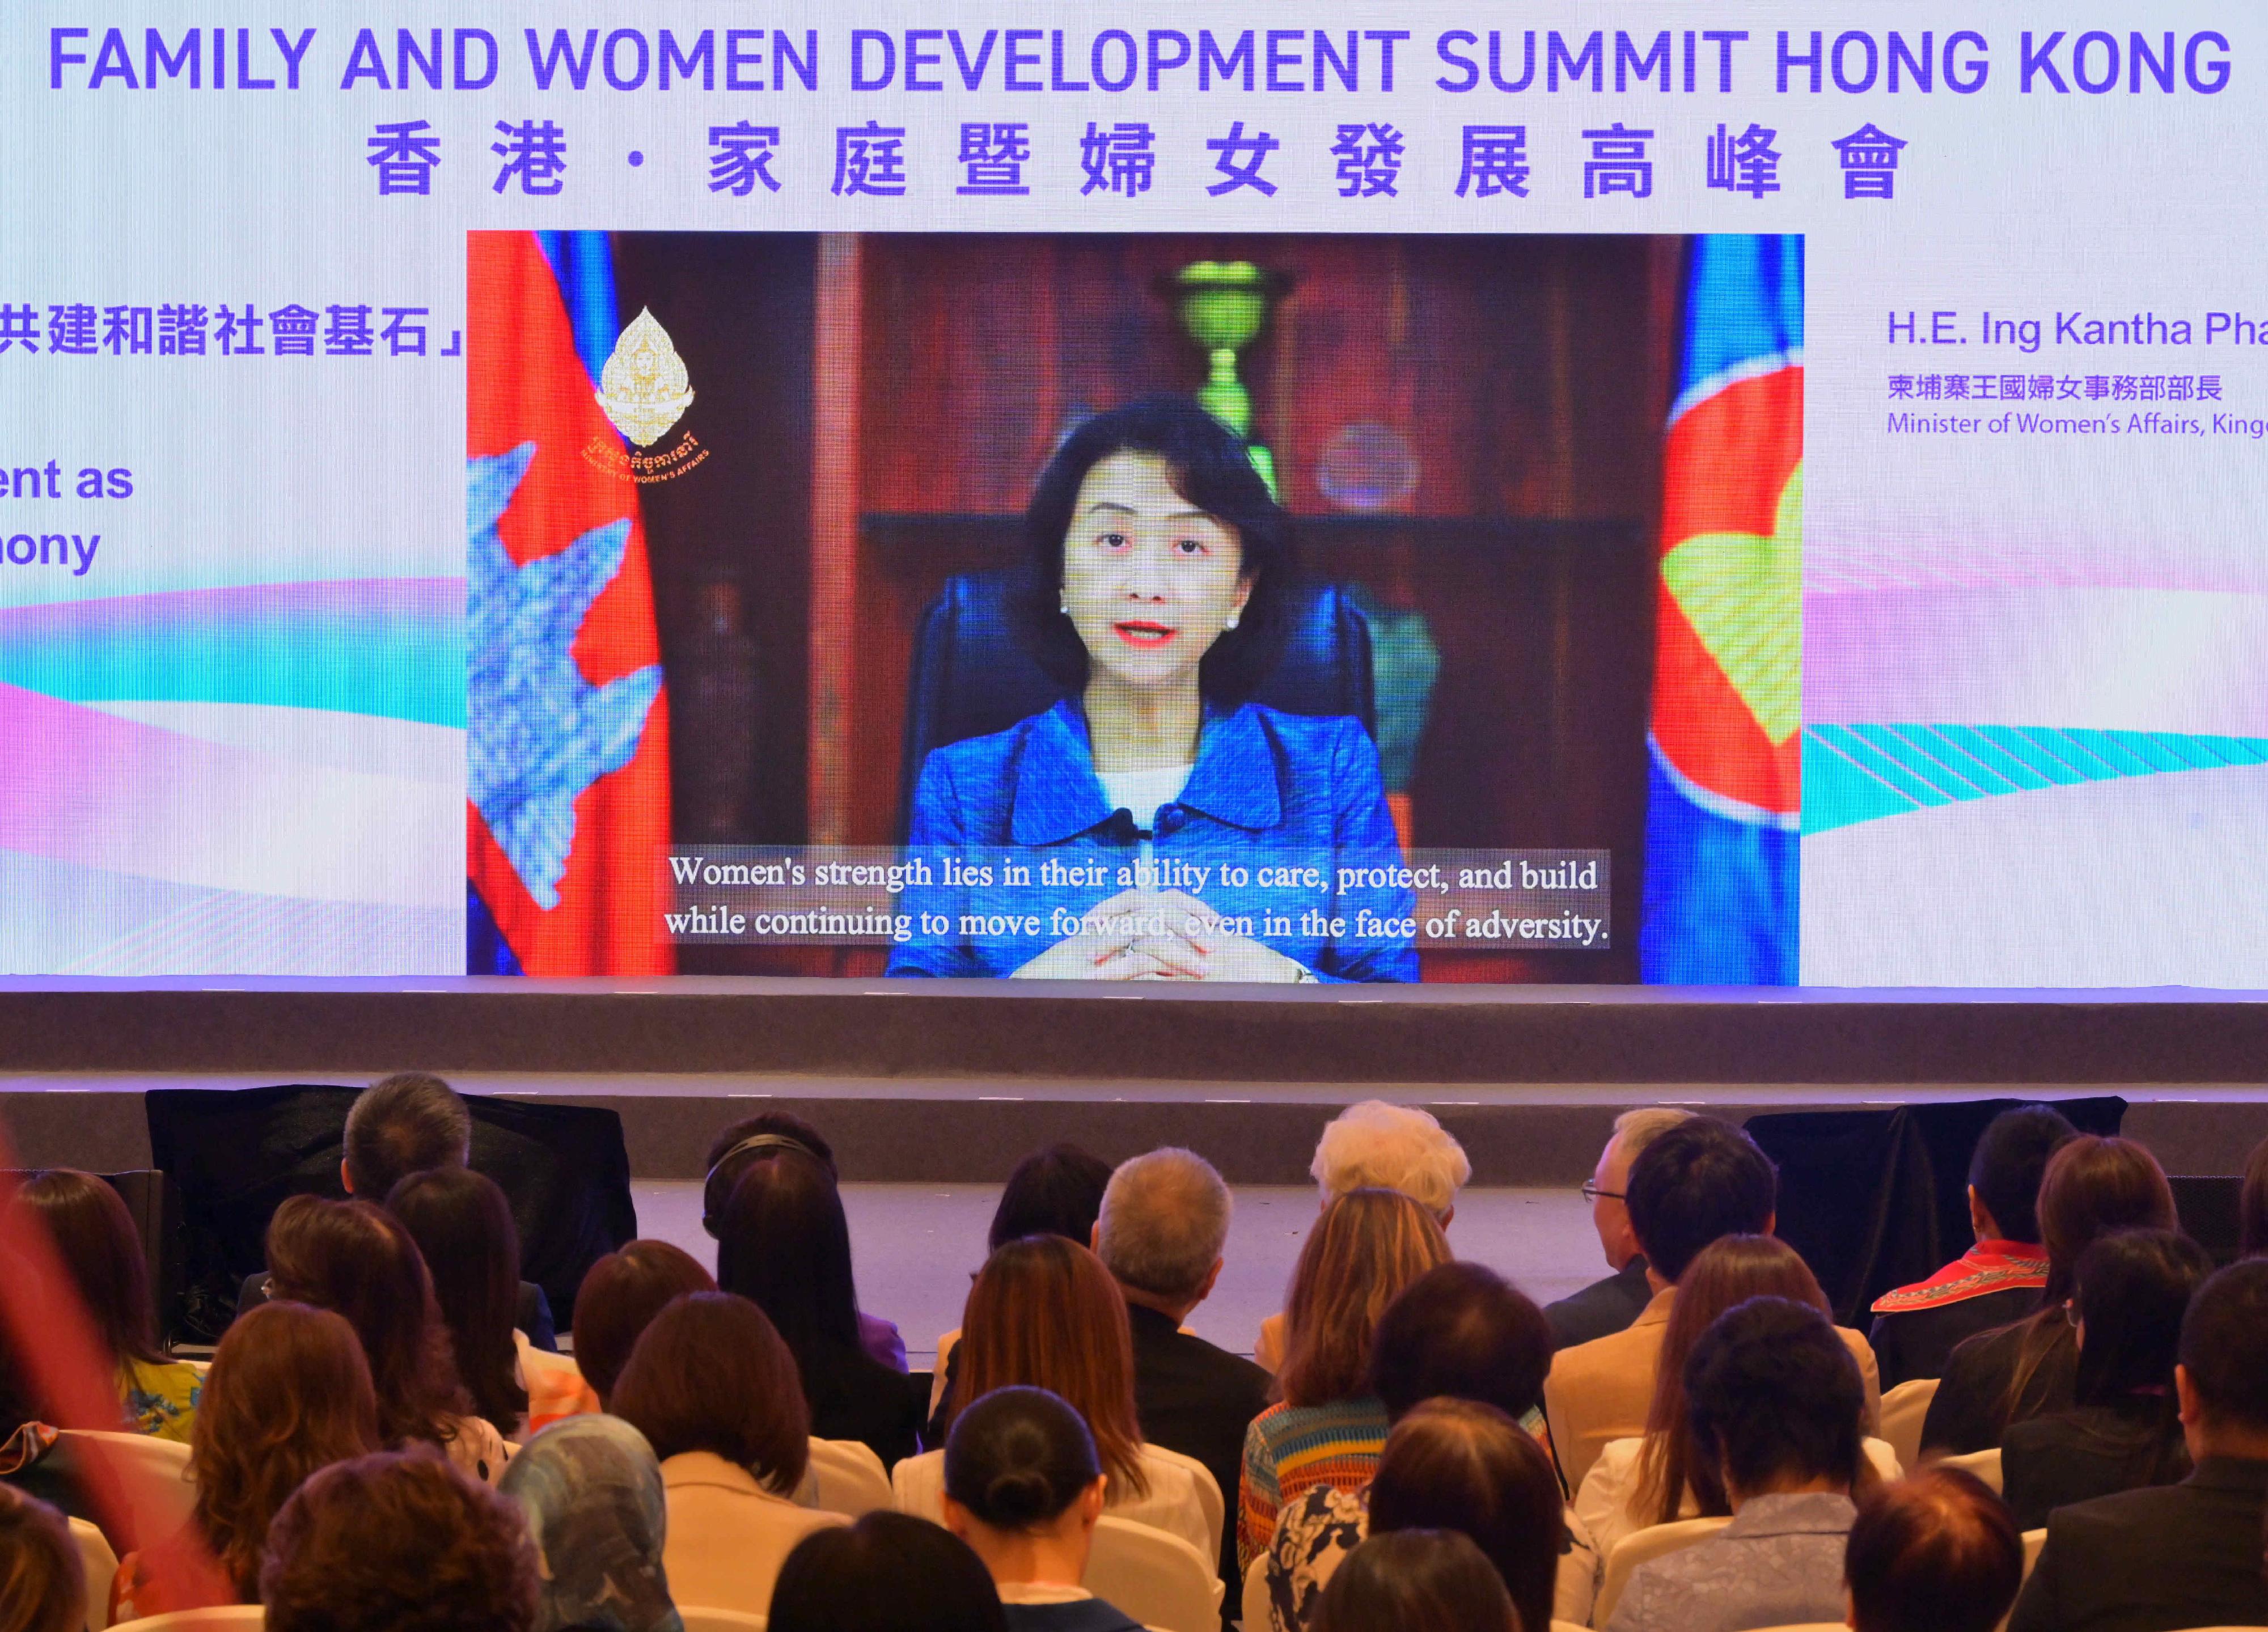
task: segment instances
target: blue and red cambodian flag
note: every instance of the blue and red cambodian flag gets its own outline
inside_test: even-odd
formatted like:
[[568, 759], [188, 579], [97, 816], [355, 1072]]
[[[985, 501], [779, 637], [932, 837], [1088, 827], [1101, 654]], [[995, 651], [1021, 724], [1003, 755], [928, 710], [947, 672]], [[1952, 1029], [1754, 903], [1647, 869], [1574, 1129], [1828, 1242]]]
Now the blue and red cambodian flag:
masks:
[[1645, 981], [1679, 984], [1794, 984], [1799, 978], [1804, 247], [1800, 236], [1712, 235], [1693, 240], [1686, 275], [1679, 388], [1667, 432], [1641, 966]]
[[618, 333], [610, 249], [604, 233], [474, 233], [468, 240], [468, 971], [567, 975], [667, 973], [674, 956], [659, 935], [670, 816], [667, 719], [646, 544], [636, 486], [619, 472], [622, 439], [596, 402], [596, 383]]

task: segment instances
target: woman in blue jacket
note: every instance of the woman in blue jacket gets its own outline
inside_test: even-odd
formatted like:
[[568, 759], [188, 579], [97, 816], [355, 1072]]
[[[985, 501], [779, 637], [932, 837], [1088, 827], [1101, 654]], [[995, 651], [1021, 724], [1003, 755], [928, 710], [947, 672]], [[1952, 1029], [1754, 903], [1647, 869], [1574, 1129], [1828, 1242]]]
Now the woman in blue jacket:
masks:
[[939, 748], [924, 761], [913, 801], [909, 849], [931, 876], [905, 893], [916, 933], [892, 954], [891, 975], [1284, 981], [1416, 979], [1412, 894], [1405, 884], [1374, 744], [1355, 718], [1291, 715], [1248, 700], [1281, 650], [1292, 558], [1291, 522], [1251, 465], [1241, 440], [1190, 398], [1160, 395], [1094, 417], [1068, 438], [1042, 473], [1025, 519], [1031, 572], [1022, 615], [1029, 646], [1068, 695], [1005, 731]]

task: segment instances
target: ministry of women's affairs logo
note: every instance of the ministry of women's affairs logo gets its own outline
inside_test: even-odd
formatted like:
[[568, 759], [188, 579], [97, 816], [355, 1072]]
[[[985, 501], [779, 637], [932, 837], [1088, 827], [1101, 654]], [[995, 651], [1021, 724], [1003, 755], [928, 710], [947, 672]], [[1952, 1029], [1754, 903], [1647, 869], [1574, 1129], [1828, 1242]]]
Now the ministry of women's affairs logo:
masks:
[[[603, 371], [596, 400], [614, 426], [639, 450], [649, 448], [672, 429], [694, 401], [688, 373], [669, 336], [648, 309], [644, 309], [622, 332]], [[651, 484], [680, 476], [707, 458], [709, 452], [688, 432], [664, 454], [625, 453], [600, 436], [583, 450], [585, 460], [629, 481]]]

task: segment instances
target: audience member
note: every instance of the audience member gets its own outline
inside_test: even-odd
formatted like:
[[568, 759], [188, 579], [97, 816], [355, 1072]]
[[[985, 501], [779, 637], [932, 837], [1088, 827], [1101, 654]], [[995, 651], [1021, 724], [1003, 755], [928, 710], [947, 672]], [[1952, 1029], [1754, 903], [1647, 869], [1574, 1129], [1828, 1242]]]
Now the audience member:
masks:
[[459, 1376], [480, 1415], [507, 1439], [519, 1430], [528, 1411], [528, 1392], [520, 1381], [515, 1327], [520, 1256], [519, 1237], [507, 1198], [493, 1181], [466, 1168], [445, 1168], [414, 1172], [399, 1180], [387, 1196], [387, 1209], [402, 1222], [427, 1266]]
[[63, 1515], [52, 1507], [7, 1485], [0, 1483], [0, 1632], [81, 1632], [87, 1621], [81, 1558]]
[[476, 1415], [458, 1377], [424, 1261], [404, 1226], [390, 1214], [364, 1201], [338, 1202], [304, 1194], [286, 1200], [270, 1222], [266, 1244], [270, 1296], [332, 1310], [345, 1317], [362, 1343], [376, 1393], [380, 1439], [392, 1449], [420, 1440], [440, 1448], [464, 1472], [492, 1484], [501, 1476], [509, 1452], [495, 1428]]
[[[1143, 1440], [1134, 1399], [1132, 1355], [1126, 1303], [1109, 1274], [1087, 1249], [1054, 1234], [1009, 1241], [990, 1256], [971, 1290], [965, 1310], [961, 1385], [973, 1399], [1005, 1386], [1046, 1388], [1081, 1414], [1108, 1481], [1106, 1508], [1113, 1516], [1167, 1530], [1211, 1558], [1221, 1546], [1202, 1488], [1211, 1481], [1200, 1463]], [[901, 1462], [891, 1475], [898, 1510], [941, 1521], [945, 1451], [939, 1449]]]
[[2014, 1324], [1973, 1336], [1956, 1345], [1925, 1419], [1921, 1444], [1924, 1452], [1961, 1455], [1999, 1446], [2010, 1423], [2073, 1408], [2076, 1351], [2065, 1311], [2079, 1257], [2099, 1235], [2120, 1228], [2176, 1229], [2177, 1222], [2170, 1189], [2156, 1161], [2144, 1147], [2129, 1140], [2082, 1135], [2066, 1141], [2049, 1158], [2038, 1194], [2038, 1218], [2050, 1266], [2039, 1310]]
[[35, 1174], [18, 1189], [16, 1203], [45, 1227], [92, 1326], [94, 1337], [114, 1370], [122, 1421], [119, 1426], [183, 1444], [190, 1439], [202, 1383], [194, 1367], [170, 1360], [158, 1345], [144, 1248], [131, 1214], [114, 1188], [97, 1177], [72, 1169], [55, 1169]]
[[1295, 1266], [1286, 1301], [1287, 1356], [1278, 1380], [1282, 1399], [1256, 1419], [1248, 1430], [1241, 1471], [1238, 1521], [1239, 1564], [1247, 1570], [1267, 1549], [1281, 1511], [1317, 1485], [1359, 1488], [1374, 1471], [1389, 1428], [1384, 1406], [1371, 1389], [1370, 1362], [1373, 1335], [1388, 1304], [1419, 1277], [1451, 1260], [1449, 1249], [1433, 1212], [1403, 1193], [1383, 1188], [1359, 1188], [1332, 1199], [1309, 1232]]
[[896, 1512], [868, 1512], [853, 1525], [820, 1530], [806, 1539], [785, 1561], [772, 1596], [767, 1632], [1007, 1632], [1002, 1605], [985, 1566], [970, 1548], [939, 1525]]
[[607, 1407], [616, 1382], [640, 1335], [666, 1305], [684, 1294], [718, 1290], [714, 1278], [689, 1254], [669, 1242], [643, 1237], [597, 1259], [587, 1272], [575, 1300], [572, 1331], [574, 1358], [601, 1410]]
[[[1793, 1249], [1772, 1237], [1741, 1235], [1720, 1237], [1702, 1251], [1680, 1279], [1655, 1369], [1654, 1388], [1643, 1437], [1615, 1440], [1604, 1447], [1578, 1490], [1574, 1506], [1596, 1546], [1605, 1553], [1634, 1530], [1684, 1518], [1727, 1515], [1730, 1510], [1715, 1467], [1696, 1464], [1691, 1450], [1683, 1376], [1686, 1361], [1704, 1332], [1725, 1311], [1755, 1296], [1776, 1296], [1803, 1303], [1831, 1318], [1830, 1305], [1812, 1273]], [[1894, 1481], [1901, 1472], [1894, 1449], [1882, 1440], [1870, 1437], [1864, 1442], [1871, 1476]], [[1862, 1365], [1867, 1342], [1857, 1332], [1838, 1327], [1836, 1332]]]
[[1313, 1632], [1545, 1632], [1528, 1622], [1515, 1608], [1498, 1572], [1471, 1538], [1457, 1531], [1412, 1529], [1381, 1534], [1356, 1547], [1319, 1600]]
[[[765, 1111], [731, 1125], [718, 1136], [708, 1151], [703, 1195], [703, 1229], [713, 1237], [719, 1236], [725, 1210], [735, 1185], [751, 1165], [785, 1152], [799, 1152], [820, 1163], [831, 1183], [840, 1185], [840, 1175], [832, 1147], [808, 1122], [784, 1111]], [[871, 1356], [899, 1371], [907, 1370], [907, 1355], [902, 1335], [894, 1323], [862, 1311], [858, 1315], [861, 1346]]]
[[1651, 1300], [1653, 1293], [1646, 1280], [1647, 1263], [1631, 1223], [1626, 1200], [1630, 1168], [1638, 1153], [1661, 1133], [1691, 1117], [1691, 1111], [1668, 1107], [1641, 1107], [1618, 1115], [1590, 1180], [1582, 1186], [1605, 1259], [1614, 1274], [1543, 1309], [1554, 1332], [1555, 1348], [1565, 1348], [1628, 1329]]
[[226, 1332], [213, 1361], [193, 1436], [189, 1470], [196, 1490], [192, 1517], [182, 1531], [123, 1558], [111, 1589], [110, 1613], [113, 1622], [208, 1606], [256, 1602], [261, 1560], [273, 1518], [301, 1482], [318, 1469], [379, 1450], [375, 1396], [363, 1348], [348, 1322], [335, 1312], [276, 1301], [249, 1311]]
[[1859, 1445], [1863, 1393], [1858, 1365], [1825, 1315], [1807, 1304], [1778, 1297], [1758, 1297], [1730, 1309], [1703, 1333], [1686, 1365], [1685, 1382], [1694, 1461], [1717, 1469], [1733, 1516], [1728, 1527], [1703, 1541], [1640, 1565], [1632, 1572], [1608, 1623], [1609, 1632], [1720, 1632], [1834, 1620], [1845, 1611], [1842, 1562], [1855, 1510], [1850, 1492], [1865, 1463]]
[[2007, 1432], [2002, 1447], [2003, 1492], [2020, 1531], [2043, 1526], [2052, 1509], [2141, 1486], [2169, 1484], [2190, 1473], [2174, 1379], [2181, 1324], [2191, 1298], [2213, 1269], [2208, 1254], [2184, 1236], [2161, 1230], [2121, 1230], [2097, 1238], [2079, 1258], [2069, 1311], [2077, 1348], [2073, 1411], [2014, 1422]]
[[[1230, 1192], [1210, 1163], [1189, 1150], [1165, 1148], [1123, 1163], [1108, 1182], [1094, 1231], [1094, 1251], [1117, 1282], [1128, 1305], [1138, 1422], [1145, 1442], [1180, 1452], [1202, 1463], [1224, 1494], [1237, 1488], [1246, 1429], [1267, 1404], [1271, 1378], [1258, 1366], [1181, 1329], [1191, 1313], [1211, 1294], [1222, 1269], [1232, 1208]], [[1221, 1570], [1229, 1602], [1236, 1602], [1241, 1583], [1232, 1535], [1221, 1547]]]
[[791, 1351], [756, 1304], [727, 1291], [684, 1295], [660, 1311], [638, 1340], [613, 1392], [612, 1412], [642, 1434], [660, 1462], [659, 1484], [667, 1492], [666, 1566], [676, 1593], [687, 1603], [763, 1614], [781, 1562], [811, 1530], [843, 1522], [840, 1517], [799, 1506], [793, 1499], [809, 1463], [809, 1422]]
[[[1544, 1392], [1551, 1442], [1567, 1489], [1576, 1492], [1609, 1443], [1645, 1434], [1677, 1282], [1705, 1246], [1725, 1235], [1770, 1235], [1776, 1218], [1777, 1175], [1769, 1161], [1743, 1131], [1717, 1119], [1695, 1116], [1655, 1135], [1631, 1163], [1626, 1198], [1634, 1231], [1645, 1253], [1653, 1298], [1626, 1330], [1557, 1351]], [[1867, 1393], [1868, 1424], [1875, 1422], [1878, 1392], [1872, 1352], [1852, 1334]]]
[[2250, 1153], [2244, 1170], [2240, 1194], [2240, 1255], [2248, 1258], [2268, 1254], [2268, 1140], [2263, 1140]]
[[[33, 1399], [33, 1390], [4, 1337], [0, 1333], [0, 1484], [56, 1509], [67, 1517], [92, 1518], [94, 1513], [69, 1451], [54, 1426], [40, 1420], [42, 1413]], [[0, 1256], [0, 1275], [24, 1274], [22, 1268]]]
[[[381, 1079], [357, 1096], [346, 1119], [341, 1181], [348, 1196], [382, 1204], [402, 1178], [413, 1173], [468, 1166], [473, 1123], [466, 1104], [443, 1079], [425, 1073], [401, 1073]], [[555, 1320], [543, 1289], [517, 1279], [512, 1323], [539, 1350], [556, 1351]], [[237, 1313], [255, 1307], [268, 1296], [265, 1271], [247, 1277], [239, 1292]]]
[[[1372, 1348], [1371, 1384], [1396, 1430], [1425, 1402], [1467, 1401], [1499, 1412], [1536, 1442], [1558, 1514], [1560, 1540], [1552, 1561], [1551, 1618], [1587, 1624], [1597, 1586], [1600, 1555], [1582, 1525], [1561, 1507], [1557, 1478], [1541, 1436], [1539, 1400], [1551, 1352], [1551, 1333], [1541, 1310], [1493, 1272], [1475, 1263], [1449, 1263], [1432, 1270], [1409, 1286], [1381, 1316]], [[1281, 1632], [1306, 1626], [1329, 1574], [1371, 1529], [1373, 1485], [1351, 1491], [1320, 1484], [1283, 1509], [1265, 1561], [1273, 1625]], [[1381, 1458], [1380, 1481], [1395, 1441], [1391, 1433]], [[1476, 1478], [1483, 1464], [1468, 1465]]]
[[1081, 1585], [1108, 1485], [1089, 1434], [1076, 1411], [1045, 1390], [1010, 1386], [983, 1395], [958, 1415], [945, 1453], [945, 1526], [975, 1550], [993, 1578], [1009, 1627], [1020, 1632], [1140, 1632], [1139, 1624]]
[[[1320, 1187], [1322, 1207], [1356, 1189], [1373, 1188], [1399, 1192], [1426, 1209], [1445, 1231], [1453, 1220], [1456, 1197], [1471, 1175], [1470, 1163], [1460, 1143], [1423, 1109], [1373, 1100], [1351, 1105], [1325, 1126], [1309, 1170]], [[1287, 1353], [1288, 1311], [1264, 1319], [1256, 1348], [1255, 1361], [1271, 1373], [1281, 1370]]]
[[333, 1465], [311, 1475], [283, 1506], [272, 1524], [259, 1578], [266, 1632], [536, 1632], [541, 1585], [526, 1519], [517, 1505], [423, 1447], [404, 1451], [381, 1452]]
[[2032, 1104], [2004, 1111], [1987, 1126], [1974, 1149], [1969, 1169], [1967, 1196], [1974, 1245], [1925, 1281], [1894, 1289], [1875, 1301], [1870, 1336], [1886, 1389], [1915, 1378], [1942, 1377], [1953, 1348], [1965, 1338], [2020, 1320], [2035, 1311], [2047, 1280], [2048, 1259], [2041, 1242], [2036, 1206], [2043, 1172], [2052, 1151], [2077, 1134], [2067, 1119], [2047, 1105]]
[[2250, 1259], [2217, 1272], [2197, 1292], [2182, 1323], [2176, 1380], [2180, 1417], [2195, 1470], [2179, 1484], [2137, 1488], [2063, 1507], [2049, 1514], [2044, 1547], [2015, 1604], [2009, 1632], [2154, 1632], [2157, 1628], [2268, 1624], [2268, 1589], [2262, 1574], [2264, 1510], [2268, 1510], [2268, 1261]]
[[664, 1561], [665, 1507], [662, 1478], [652, 1450], [635, 1426], [614, 1416], [587, 1415], [564, 1421], [539, 1433], [514, 1459], [498, 1488], [520, 1505], [534, 1544], [541, 1588], [534, 1632], [681, 1632]]
[[719, 1224], [718, 1281], [721, 1289], [746, 1297], [762, 1310], [792, 1355], [809, 1410], [811, 1432], [822, 1438], [857, 1441], [870, 1446], [887, 1467], [918, 1451], [928, 1390], [922, 1382], [873, 1358], [862, 1348], [848, 1223], [836, 1185], [814, 1157], [784, 1149], [748, 1166], [734, 1187]]
[[1885, 1487], [1860, 1503], [1847, 1541], [1844, 1568], [1850, 1607], [1847, 1624], [1857, 1632], [1993, 1632], [2015, 1599], [2022, 1574], [2022, 1541], [2003, 1503], [1980, 1480], [1962, 1470], [1935, 1466]]

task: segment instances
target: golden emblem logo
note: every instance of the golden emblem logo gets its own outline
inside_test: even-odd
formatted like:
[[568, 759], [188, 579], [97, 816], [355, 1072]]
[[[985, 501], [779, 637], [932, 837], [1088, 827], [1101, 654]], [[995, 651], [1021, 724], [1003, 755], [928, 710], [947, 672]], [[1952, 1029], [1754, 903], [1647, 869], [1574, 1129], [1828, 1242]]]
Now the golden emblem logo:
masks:
[[[637, 450], [649, 449], [674, 426], [694, 401], [688, 371], [669, 335], [647, 308], [622, 330], [602, 371], [596, 401], [610, 422]], [[663, 454], [625, 453], [601, 436], [583, 450], [586, 461], [634, 483], [652, 484], [680, 476], [708, 457], [708, 451], [689, 433]]]

